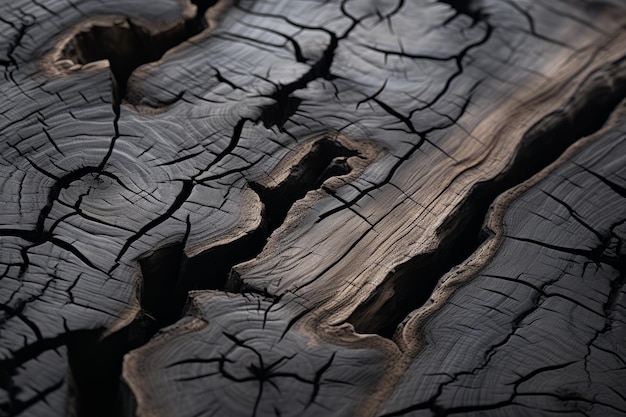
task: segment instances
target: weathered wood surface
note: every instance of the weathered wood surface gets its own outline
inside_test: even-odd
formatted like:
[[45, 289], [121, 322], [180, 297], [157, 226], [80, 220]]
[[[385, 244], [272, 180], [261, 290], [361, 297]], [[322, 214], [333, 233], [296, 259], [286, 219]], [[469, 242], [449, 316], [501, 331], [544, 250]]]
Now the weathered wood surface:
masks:
[[477, 1], [184, 1], [172, 0], [120, 2], [23, 0], [0, 4], [1, 121], [0, 161], [2, 197], [0, 216], [0, 415], [254, 416], [277, 415], [391, 416], [396, 415], [620, 415], [626, 413], [626, 348], [624, 282], [626, 115], [626, 5], [621, 1]]
[[[585, 148], [571, 152], [563, 164], [527, 190], [523, 187], [519, 196], [504, 196], [495, 207], [499, 209], [510, 204], [502, 222], [494, 215], [491, 225], [503, 237], [497, 252], [483, 270], [471, 279], [471, 283], [455, 291], [431, 319], [424, 324], [419, 318], [405, 327], [403, 336], [409, 341], [419, 335], [426, 335], [427, 343], [415, 362], [409, 366], [395, 392], [386, 401], [382, 415], [496, 415], [500, 416], [576, 414], [587, 415], [622, 415], [626, 407], [624, 358], [626, 354], [624, 315], [625, 248], [623, 243], [626, 221], [623, 201], [626, 191], [624, 187], [626, 108], [622, 107], [616, 124]], [[445, 297], [447, 287], [455, 287], [466, 271], [462, 267], [441, 286], [436, 298]]]

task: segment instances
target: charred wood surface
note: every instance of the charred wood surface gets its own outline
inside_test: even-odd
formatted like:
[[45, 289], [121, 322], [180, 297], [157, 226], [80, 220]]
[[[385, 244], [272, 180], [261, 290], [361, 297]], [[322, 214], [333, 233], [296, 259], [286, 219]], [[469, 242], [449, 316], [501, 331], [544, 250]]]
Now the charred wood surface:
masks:
[[626, 5], [620, 0], [317, 1], [187, 0], [94, 1], [22, 0], [0, 2], [0, 188], [0, 416], [378, 416], [609, 416], [626, 414], [626, 204]]

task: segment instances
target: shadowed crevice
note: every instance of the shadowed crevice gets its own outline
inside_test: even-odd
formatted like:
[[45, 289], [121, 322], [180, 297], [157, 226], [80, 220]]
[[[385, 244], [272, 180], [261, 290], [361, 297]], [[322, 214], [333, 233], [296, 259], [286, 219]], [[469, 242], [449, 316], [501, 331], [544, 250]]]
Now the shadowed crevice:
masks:
[[359, 157], [358, 151], [347, 148], [330, 138], [324, 137], [313, 144], [309, 152], [291, 167], [285, 179], [275, 186], [269, 187], [256, 182], [249, 182], [250, 188], [257, 193], [263, 206], [261, 224], [259, 228], [228, 244], [209, 249], [205, 252], [186, 260], [178, 292], [185, 298], [190, 289], [227, 289], [233, 291], [241, 290], [239, 282], [228, 282], [229, 274], [233, 266], [254, 258], [262, 251], [270, 235], [283, 224], [288, 213], [295, 202], [305, 197], [309, 191], [321, 188], [323, 183], [330, 178], [348, 174], [352, 170], [348, 163], [349, 157]]
[[465, 200], [437, 231], [441, 243], [435, 252], [419, 255], [395, 268], [384, 281], [352, 314], [347, 321], [352, 324], [358, 333], [375, 333], [391, 339], [397, 328], [410, 313], [424, 305], [429, 299], [435, 287], [443, 275], [462, 262], [477, 249], [491, 233], [483, 227], [489, 208], [499, 194], [527, 180], [557, 159], [570, 146], [583, 137], [591, 135], [600, 129], [620, 102], [626, 97], [626, 57], [592, 72], [582, 83], [563, 109], [547, 115], [525, 133], [515, 155], [506, 170], [492, 179], [475, 185]]
[[117, 21], [109, 25], [93, 25], [86, 30], [78, 32], [63, 48], [61, 58], [70, 60], [78, 64], [82, 65], [101, 60], [109, 60], [113, 89], [113, 101], [116, 114], [119, 114], [119, 106], [126, 97], [128, 79], [135, 69], [142, 65], [159, 60], [166, 52], [208, 28], [205, 14], [209, 8], [216, 4], [219, 0], [191, 0], [197, 9], [196, 15], [169, 29], [156, 33], [152, 33], [146, 28], [128, 19]]
[[258, 194], [265, 208], [264, 215], [267, 230], [270, 234], [282, 224], [291, 206], [298, 200], [302, 199], [308, 191], [321, 188], [322, 184], [329, 178], [348, 174], [351, 170], [346, 159], [360, 155], [357, 151], [349, 149], [329, 138], [322, 138], [313, 145], [309, 153], [304, 156], [297, 164], [292, 167], [287, 178], [277, 186], [269, 188], [254, 182], [250, 183], [250, 187]]
[[139, 261], [142, 277], [139, 293], [142, 310], [131, 324], [102, 339], [99, 332], [80, 337], [68, 344], [72, 371], [74, 378], [74, 394], [78, 416], [110, 416], [123, 415], [129, 411], [124, 409], [134, 402], [119, 390], [123, 356], [128, 352], [144, 344], [162, 328], [179, 320], [183, 314], [189, 291], [203, 289], [223, 290], [227, 287], [231, 290], [241, 290], [239, 283], [227, 283], [230, 272], [233, 266], [256, 257], [263, 249], [270, 235], [281, 226], [294, 203], [303, 198], [309, 191], [321, 188], [323, 183], [330, 178], [349, 174], [352, 170], [347, 161], [351, 157], [360, 157], [359, 152], [348, 148], [328, 137], [322, 137], [313, 144], [307, 154], [291, 167], [285, 179], [275, 186], [267, 186], [254, 182], [248, 184], [258, 195], [263, 207], [261, 224], [258, 228], [232, 242], [209, 249], [193, 257], [187, 257], [184, 252], [191, 225], [187, 218], [187, 230], [182, 241], [162, 247]]
[[337, 48], [339, 44], [339, 39], [335, 33], [327, 31], [326, 32], [330, 37], [330, 42], [320, 57], [303, 76], [292, 82], [278, 88], [270, 97], [276, 101], [272, 104], [264, 107], [260, 119], [266, 128], [277, 126], [280, 130], [291, 115], [296, 113], [302, 100], [291, 95], [294, 91], [304, 89], [312, 81], [319, 78], [330, 80], [334, 78], [331, 72], [331, 68]]
[[233, 266], [254, 258], [262, 251], [270, 235], [283, 224], [288, 213], [295, 202], [303, 198], [309, 191], [321, 188], [322, 184], [330, 178], [345, 175], [352, 171], [347, 161], [349, 157], [359, 157], [358, 151], [346, 148], [342, 144], [327, 137], [323, 137], [312, 145], [310, 151], [291, 167], [285, 179], [275, 186], [269, 187], [256, 182], [248, 182], [249, 187], [257, 193], [263, 206], [261, 223], [258, 228], [229, 243], [211, 248], [193, 257], [187, 257], [184, 253], [185, 241], [159, 250], [150, 256], [140, 261], [143, 276], [142, 297], [142, 306], [155, 320], [158, 327], [168, 325], [180, 319], [189, 291], [203, 289], [223, 290], [227, 287], [231, 290], [239, 290], [238, 285], [232, 282], [227, 284], [229, 274]]
[[69, 365], [71, 372], [71, 377], [69, 382], [70, 406], [77, 417], [111, 417], [127, 415], [123, 409], [123, 396], [120, 387], [120, 378], [123, 356], [129, 351], [142, 345], [154, 334], [153, 327], [153, 319], [144, 313], [140, 313], [131, 324], [118, 331], [103, 337], [103, 330], [93, 330], [72, 334], [67, 344]]
[[469, 16], [472, 20], [474, 25], [480, 21], [484, 20], [488, 15], [483, 12], [482, 0], [437, 0], [440, 2], [449, 5], [456, 13], [446, 21], [445, 20], [444, 25], [448, 23], [456, 18], [461, 15]]

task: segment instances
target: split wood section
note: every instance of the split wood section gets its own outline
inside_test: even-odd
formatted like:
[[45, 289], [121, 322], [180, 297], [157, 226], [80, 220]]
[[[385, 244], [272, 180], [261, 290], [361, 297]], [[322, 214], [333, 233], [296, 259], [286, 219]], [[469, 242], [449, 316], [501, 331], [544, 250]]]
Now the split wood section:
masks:
[[625, 246], [626, 194], [626, 7], [622, 1], [487, 0], [463, 1], [203, 1], [66, 2], [21, 0], [0, 5], [0, 63], [4, 71], [0, 109], [0, 184], [3, 194], [0, 220], [0, 416], [286, 416], [613, 415], [626, 414]]

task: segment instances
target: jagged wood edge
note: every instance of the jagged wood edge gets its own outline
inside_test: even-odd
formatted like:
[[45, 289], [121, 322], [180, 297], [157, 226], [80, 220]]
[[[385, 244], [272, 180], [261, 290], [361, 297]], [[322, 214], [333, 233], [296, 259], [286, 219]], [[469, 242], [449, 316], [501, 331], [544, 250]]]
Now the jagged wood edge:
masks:
[[[323, 306], [313, 311], [299, 321], [296, 325], [302, 333], [311, 332], [326, 342], [354, 348], [376, 348], [386, 353], [386, 377], [371, 389], [371, 393], [354, 415], [367, 417], [374, 416], [382, 403], [400, 381], [404, 373], [425, 347], [425, 340], [422, 332], [429, 318], [435, 315], [457, 289], [466, 284], [486, 266], [497, 252], [504, 238], [503, 221], [507, 208], [526, 191], [538, 183], [587, 145], [595, 141], [612, 128], [618, 119], [617, 108], [602, 128], [590, 136], [580, 139], [566, 149], [560, 157], [527, 180], [506, 191], [494, 200], [485, 222], [494, 235], [486, 241], [467, 259], [460, 265], [442, 276], [431, 297], [432, 302], [414, 311], [404, 320], [404, 326], [395, 333], [394, 341], [375, 334], [360, 334], [355, 332], [351, 325], [343, 322], [343, 312], [319, 313]], [[511, 132], [523, 135], [541, 121], [549, 114], [562, 108], [575, 94], [586, 78], [609, 63], [626, 58], [622, 53], [620, 46], [626, 37], [626, 32], [617, 32], [608, 40], [601, 40], [602, 44], [592, 51], [584, 64], [565, 79], [560, 79], [547, 89], [529, 97], [518, 106], [515, 114], [509, 117], [510, 122], [504, 124], [495, 135], [504, 135]], [[544, 105], [546, 110], [527, 123], [528, 129], [521, 132], [515, 129], [517, 113], [523, 114], [534, 105]]]

